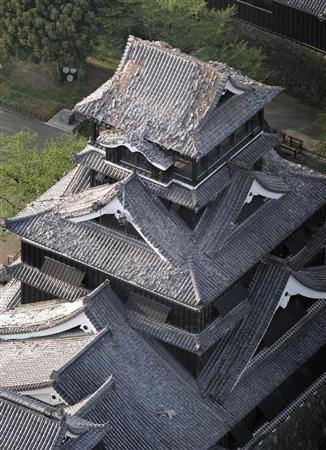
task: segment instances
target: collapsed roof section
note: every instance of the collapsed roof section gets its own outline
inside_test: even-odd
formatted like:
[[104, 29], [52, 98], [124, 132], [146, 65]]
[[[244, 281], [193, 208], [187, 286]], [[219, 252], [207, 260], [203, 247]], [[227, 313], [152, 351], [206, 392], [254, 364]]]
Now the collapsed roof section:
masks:
[[[264, 107], [281, 89], [264, 85], [243, 76], [228, 66], [216, 63], [206, 63], [172, 48], [167, 43], [146, 41], [130, 36], [121, 63], [114, 76], [96, 91], [77, 105], [75, 110], [89, 118], [111, 126], [126, 136], [129, 143], [135, 142], [150, 142], [189, 157], [197, 159], [208, 153], [226, 137]], [[227, 90], [235, 95], [230, 100], [220, 101], [222, 96]]]
[[[197, 187], [192, 187], [173, 179], [168, 183], [158, 183], [153, 179], [148, 178], [138, 174], [142, 181], [152, 193], [164, 199], [193, 210], [199, 210], [212, 200], [230, 184], [231, 180], [231, 164], [239, 164], [245, 167], [252, 168], [256, 162], [273, 149], [278, 142], [277, 136], [271, 134], [263, 133], [257, 137], [248, 145], [222, 165], [214, 172], [206, 178]], [[106, 159], [105, 151], [92, 145], [88, 145], [85, 149], [75, 157], [75, 161], [79, 166], [78, 172], [72, 181], [70, 185], [73, 189], [68, 188], [66, 193], [76, 193], [85, 188], [85, 181], [84, 179], [85, 171], [88, 171], [90, 179], [90, 174], [93, 170], [98, 174], [113, 180], [120, 181], [131, 175], [132, 171], [112, 163]]]

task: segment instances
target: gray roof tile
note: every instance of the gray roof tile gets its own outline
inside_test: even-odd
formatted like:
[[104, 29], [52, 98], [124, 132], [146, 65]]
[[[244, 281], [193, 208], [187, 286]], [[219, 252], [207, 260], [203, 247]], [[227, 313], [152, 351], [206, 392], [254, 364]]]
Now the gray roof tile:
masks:
[[105, 130], [100, 133], [97, 139], [97, 143], [104, 147], [113, 148], [121, 145], [126, 146], [133, 151], [141, 153], [151, 163], [162, 170], [165, 170], [174, 164], [174, 159], [171, 154], [164, 150], [159, 146], [148, 141], [144, 140], [140, 140], [132, 135], [127, 136], [123, 133], [112, 130]]
[[[115, 382], [113, 393], [104, 399], [95, 413], [110, 420], [111, 431], [104, 442], [118, 450], [126, 448], [143, 449], [165, 449], [169, 447], [187, 450], [209, 447], [216, 442], [216, 437], [225, 429], [225, 425], [216, 410], [203, 400], [193, 386], [190, 390], [188, 380], [176, 372], [157, 352], [149, 343], [128, 325], [121, 301], [111, 292], [107, 294], [111, 300], [106, 302], [108, 313], [107, 329], [100, 334], [97, 339], [62, 368], [54, 374], [55, 388], [69, 403], [75, 403], [85, 396], [94, 392], [111, 374]], [[104, 286], [103, 290], [107, 292], [111, 288]], [[91, 413], [87, 418], [92, 419]], [[99, 316], [103, 315], [99, 310]]]
[[[104, 436], [108, 431], [108, 424], [100, 424], [91, 422], [69, 414], [64, 414], [62, 410], [24, 396], [14, 392], [10, 392], [0, 388], [0, 441], [2, 450], [57, 450], [61, 449], [68, 450], [83, 450], [94, 447]], [[64, 438], [68, 433], [74, 437], [64, 442]]]
[[[130, 36], [121, 63], [113, 78], [76, 106], [75, 110], [89, 117], [108, 124], [129, 135], [137, 136], [137, 140], [147, 140], [190, 157], [196, 158], [205, 154], [254, 114], [261, 109], [281, 90], [260, 84], [243, 76], [234, 70], [222, 64], [206, 63], [170, 47], [166, 43], [144, 41]], [[226, 102], [220, 107], [216, 107], [225, 88], [229, 78], [245, 93]]]
[[66, 302], [59, 300], [51, 300], [23, 305], [7, 311], [0, 313], [0, 337], [5, 335], [14, 334], [21, 334], [30, 333], [36, 331], [41, 331], [58, 326], [72, 319], [85, 310], [85, 307], [83, 299], [72, 302]]
[[66, 299], [72, 301], [86, 294], [89, 290], [72, 285], [51, 276], [34, 267], [28, 265], [24, 263], [20, 262], [6, 267], [9, 276], [15, 279], [47, 292], [57, 298]]
[[11, 279], [3, 286], [0, 285], [0, 312], [12, 309], [19, 305], [21, 301], [21, 282], [15, 279]]
[[132, 311], [128, 312], [128, 323], [136, 330], [157, 339], [188, 351], [192, 353], [201, 354], [205, 352], [227, 333], [234, 328], [236, 324], [242, 320], [249, 311], [249, 305], [246, 300], [238, 305], [223, 318], [218, 318], [201, 332], [196, 334], [174, 326], [173, 325], [161, 323], [150, 318]]
[[50, 376], [53, 370], [60, 368], [88, 343], [95, 337], [92, 335], [83, 334], [67, 336], [60, 336], [14, 341], [0, 341], [0, 387], [2, 387], [19, 390], [25, 390], [36, 389], [50, 386], [52, 383]]
[[[198, 186], [194, 188], [183, 186], [173, 181], [169, 185], [164, 185], [157, 183], [153, 180], [139, 176], [148, 189], [158, 196], [191, 209], [200, 209], [212, 200], [230, 184], [230, 170], [228, 164], [226, 163], [211, 175]], [[105, 152], [89, 144], [85, 150], [75, 157], [75, 161], [84, 167], [94, 170], [107, 176], [118, 182], [129, 176], [131, 171], [118, 166], [110, 162], [105, 159]], [[254, 140], [232, 159], [232, 163], [238, 163], [249, 168], [253, 166], [255, 162], [261, 158], [267, 153], [273, 149], [278, 142], [278, 137], [274, 135], [263, 133]]]
[[249, 293], [250, 310], [231, 339], [226, 344], [221, 352], [219, 348], [216, 349], [198, 377], [199, 386], [203, 395], [215, 397], [220, 400], [224, 400], [234, 386], [257, 348], [271, 321], [277, 308], [282, 293], [290, 276], [277, 266], [269, 265], [261, 265], [255, 275], [255, 279]]
[[318, 17], [319, 20], [324, 21], [326, 20], [326, 5], [325, 0], [275, 0], [276, 3], [280, 3], [287, 6], [294, 8], [312, 15]]
[[34, 401], [24, 397], [16, 393], [12, 393], [2, 389], [0, 391], [0, 440], [2, 450], [47, 450], [58, 449], [66, 433], [66, 427], [60, 422], [61, 417], [53, 408], [45, 406], [42, 407]]

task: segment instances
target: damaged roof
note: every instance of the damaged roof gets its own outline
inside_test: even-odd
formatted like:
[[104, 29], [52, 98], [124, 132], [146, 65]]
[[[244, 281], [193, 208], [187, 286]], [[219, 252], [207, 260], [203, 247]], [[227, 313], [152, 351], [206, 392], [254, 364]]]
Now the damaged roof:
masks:
[[51, 386], [52, 382], [50, 378], [52, 371], [61, 367], [94, 338], [94, 335], [82, 333], [82, 334], [46, 337], [31, 339], [8, 341], [0, 341], [0, 387], [14, 389], [22, 391], [41, 388]]
[[[89, 118], [106, 123], [125, 135], [129, 141], [148, 141], [192, 158], [199, 158], [205, 155], [251, 117], [258, 112], [276, 95], [280, 92], [280, 88], [267, 86], [245, 77], [230, 67], [216, 63], [207, 63], [172, 48], [167, 43], [146, 41], [130, 36], [122, 60], [114, 76], [96, 91], [76, 105], [75, 110]], [[228, 82], [235, 86], [237, 94], [220, 105], [219, 101], [226, 89]]]
[[[25, 217], [18, 217], [7, 221], [7, 228], [25, 238], [62, 255], [99, 270], [113, 277], [118, 278], [161, 296], [192, 306], [210, 303], [294, 231], [320, 208], [325, 204], [326, 177], [307, 171], [294, 171], [291, 165], [280, 163], [274, 154], [267, 154], [265, 158], [266, 175], [246, 170], [233, 170], [231, 176], [232, 181], [223, 194], [208, 206], [205, 216], [198, 226], [201, 231], [189, 229], [174, 212], [169, 210], [152, 194], [139, 176], [134, 174], [122, 182], [89, 189], [75, 195], [62, 197], [54, 204], [52, 209]], [[104, 206], [107, 201], [119, 201], [125, 212], [127, 218], [143, 239], [136, 239], [122, 230], [106, 227], [80, 216], [80, 212], [96, 211], [100, 214], [99, 206]], [[253, 179], [259, 179], [265, 186], [282, 191], [282, 196], [264, 203], [242, 223], [234, 223], [249, 190]], [[236, 179], [243, 177], [243, 197], [239, 204], [239, 183]], [[208, 217], [214, 217], [218, 214], [221, 227], [210, 228], [216, 223]], [[82, 202], [85, 195], [85, 206]], [[225, 198], [226, 206], [222, 207]]]

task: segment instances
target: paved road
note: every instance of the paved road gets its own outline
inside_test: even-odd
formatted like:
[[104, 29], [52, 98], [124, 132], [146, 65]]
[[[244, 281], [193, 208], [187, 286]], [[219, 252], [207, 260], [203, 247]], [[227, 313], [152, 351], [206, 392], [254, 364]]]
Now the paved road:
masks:
[[28, 118], [18, 113], [10, 111], [5, 110], [0, 107], [0, 134], [4, 134], [9, 135], [24, 130], [26, 130], [38, 133], [38, 143], [41, 148], [47, 139], [52, 138], [56, 138], [60, 137], [64, 133], [61, 130], [51, 127], [44, 123], [35, 119]]

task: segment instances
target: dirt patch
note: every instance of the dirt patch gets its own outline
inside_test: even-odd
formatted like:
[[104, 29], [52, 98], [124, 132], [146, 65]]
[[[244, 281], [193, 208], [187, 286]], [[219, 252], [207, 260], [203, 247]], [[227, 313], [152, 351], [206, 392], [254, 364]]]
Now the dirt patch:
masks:
[[86, 81], [87, 85], [88, 85], [95, 88], [95, 89], [107, 81], [113, 74], [113, 70], [109, 70], [101, 67], [96, 66], [95, 64], [87, 63], [86, 66]]
[[46, 89], [53, 81], [53, 70], [50, 65], [42, 64], [39, 65], [20, 61], [16, 61], [14, 65], [14, 74], [18, 80], [30, 85], [31, 87], [41, 89]]
[[0, 264], [7, 264], [8, 262], [8, 256], [12, 258], [13, 257], [19, 252], [21, 244], [21, 240], [15, 235], [11, 234], [7, 234], [4, 238], [0, 238]]
[[304, 147], [312, 151], [319, 142], [320, 128], [319, 129], [318, 116], [320, 111], [317, 107], [310, 106], [298, 99], [283, 93], [275, 98], [265, 109], [265, 118], [272, 129], [286, 133], [292, 136], [304, 140]]

